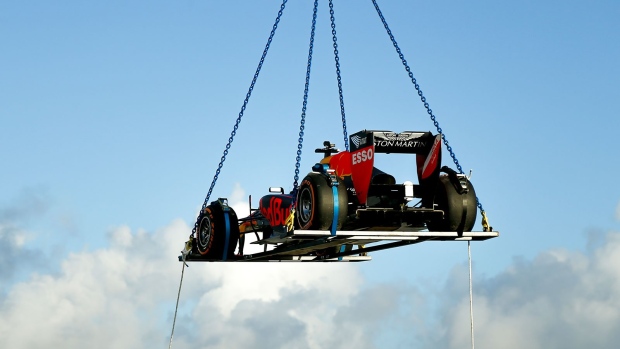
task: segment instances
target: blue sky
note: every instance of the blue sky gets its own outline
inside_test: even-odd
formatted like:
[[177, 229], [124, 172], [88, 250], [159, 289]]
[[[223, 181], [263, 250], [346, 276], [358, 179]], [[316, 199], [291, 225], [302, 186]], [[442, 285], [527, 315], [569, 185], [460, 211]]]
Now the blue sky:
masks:
[[[163, 346], [167, 343], [180, 271], [176, 258], [204, 199], [246, 93], [281, 2], [236, 0], [223, 2], [182, 1], [86, 2], [0, 2], [0, 252], [0, 345], [20, 348], [41, 347], [28, 331], [36, 330], [41, 341], [79, 348], [101, 328], [101, 339], [113, 334], [119, 347]], [[620, 326], [620, 314], [605, 311], [619, 295], [620, 268], [616, 256], [620, 231], [620, 191], [613, 176], [620, 171], [616, 158], [620, 88], [619, 3], [612, 1], [429, 2], [383, 1], [378, 2], [414, 74], [463, 168], [473, 170], [472, 182], [500, 238], [473, 244], [475, 290], [481, 312], [476, 334], [481, 347], [494, 347], [497, 340], [484, 327], [486, 323], [521, 347], [612, 347]], [[403, 347], [408, 345], [458, 347], [468, 344], [468, 314], [461, 313], [467, 297], [466, 244], [433, 242], [375, 253], [372, 262], [354, 265], [300, 266], [194, 264], [187, 270], [175, 347], [224, 347], [234, 337], [240, 346], [351, 347], [332, 338], [338, 333], [358, 339], [360, 348]], [[237, 206], [265, 194], [269, 186], [292, 188], [313, 2], [289, 1], [212, 198], [231, 197]], [[348, 132], [364, 129], [435, 131], [370, 1], [334, 1]], [[343, 148], [341, 124], [327, 2], [320, 1], [302, 161], [302, 176], [319, 158], [312, 150], [328, 139]], [[377, 159], [382, 169], [393, 174], [399, 182], [416, 178], [406, 156]], [[30, 307], [24, 294], [41, 300], [37, 310], [57, 320], [23, 326], [19, 316]], [[298, 335], [278, 335], [263, 343], [266, 324]], [[510, 324], [530, 336], [513, 338], [511, 330], [498, 323]], [[557, 322], [566, 316], [582, 316], [584, 323]], [[225, 319], [212, 331], [200, 331], [219, 319]], [[597, 328], [596, 336], [573, 329]], [[553, 333], [571, 332], [564, 343]], [[129, 324], [124, 328], [115, 323], [122, 318]]]

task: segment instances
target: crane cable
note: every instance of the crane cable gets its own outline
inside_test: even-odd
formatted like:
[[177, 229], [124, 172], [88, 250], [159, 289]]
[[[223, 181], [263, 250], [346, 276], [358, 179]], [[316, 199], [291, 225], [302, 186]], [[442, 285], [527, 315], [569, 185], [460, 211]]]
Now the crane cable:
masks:
[[[298, 186], [301, 158], [304, 135], [306, 111], [307, 105], [313, 52], [317, 13], [318, 9], [318, 0], [314, 0], [314, 4], [309, 49], [306, 74], [306, 79], [304, 92], [302, 109], [298, 142], [294, 181], [293, 186], [293, 193], [296, 193]], [[337, 41], [336, 28], [333, 5], [333, 0], [329, 0], [330, 16], [331, 28], [337, 79], [339, 95], [340, 107], [343, 130], [345, 149], [349, 150], [347, 129], [346, 126], [346, 116], [345, 112], [341, 73], [339, 59], [339, 54]]]
[[334, 52], [334, 56], [335, 62], [340, 104], [343, 132], [345, 148], [346, 151], [349, 151], [348, 135], [347, 132], [345, 111], [343, 94], [341, 73], [339, 59], [339, 55], [336, 32], [336, 28], [333, 5], [333, 1], [329, 0], [330, 16]]
[[314, 4], [312, 21], [310, 38], [306, 74], [304, 91], [301, 115], [299, 134], [294, 175], [293, 192], [293, 202], [291, 206], [292, 213], [287, 220], [291, 219], [291, 228], [292, 226], [292, 221], [293, 217], [299, 178], [302, 151], [304, 136], [305, 122], [308, 97], [312, 63], [316, 22], [318, 7], [318, 0], [314, 0]]
[[[382, 23], [403, 65], [404, 66], [413, 85], [437, 131], [441, 136], [443, 142], [460, 174], [464, 174], [463, 170], [443, 131], [438, 122], [424, 95], [405, 58], [385, 18], [378, 5], [376, 0], [371, 0]], [[478, 197], [476, 195], [476, 203], [481, 212], [482, 218], [483, 231], [492, 231], [492, 227], [489, 225], [486, 213]]]
[[[203, 203], [201, 213], [207, 206], [209, 202], [208, 202], [227, 156], [241, 121], [255, 85], [270, 47], [287, 2], [287, 0], [283, 0], [274, 23], [265, 47], [254, 75], [240, 111], [239, 113], [232, 131], [224, 150], [213, 179], [205, 199]], [[192, 231], [192, 237], [198, 228], [201, 215], [199, 213], [196, 222]]]
[[[304, 135], [306, 111], [307, 106], [310, 78], [312, 58], [318, 6], [318, 0], [314, 0], [314, 4], [309, 49], [302, 109], [298, 142], [292, 194], [293, 200], [290, 207], [290, 211], [285, 223], [288, 232], [294, 230], [295, 208], [296, 206], [301, 159]], [[339, 54], [337, 40], [335, 19], [333, 5], [333, 0], [329, 0], [329, 8], [334, 57], [339, 95], [340, 107], [345, 149], [349, 151], [348, 137], [346, 123], [346, 118], [342, 85], [342, 80], [339, 59]]]
[[[283, 0], [281, 6], [264, 50], [241, 109], [224, 151], [203, 205], [203, 210], [208, 204], [209, 198], [216, 183], [237, 131], [250, 97], [273, 39], [287, 1]], [[387, 23], [376, 1], [371, 0], [410, 78], [435, 126], [461, 175], [463, 170], [428, 104]], [[309, 82], [318, 0], [315, 0], [314, 5], [312, 28], [303, 105], [295, 172], [294, 192], [297, 190], [302, 147]], [[333, 1], [329, 0], [330, 14], [338, 85], [345, 147], [348, 151], [348, 145], [341, 77], [333, 7]], [[471, 340], [472, 349], [474, 349], [473, 297], [470, 241], [468, 241], [469, 281], [470, 305]], [[183, 264], [170, 339], [169, 348], [171, 348], [176, 320], [185, 267], [185, 253], [183, 253]], [[485, 231], [491, 230], [486, 214], [477, 196], [476, 199], [477, 205], [480, 209], [483, 219], [482, 223]], [[199, 215], [189, 240], [197, 230]]]
[[[413, 74], [385, 19], [376, 1], [377, 0], [371, 0], [397, 53], [411, 80], [434, 125], [441, 136], [444, 144], [449, 152], [452, 159], [460, 173], [464, 173], [462, 168], [436, 119]], [[473, 307], [473, 295], [470, 240], [468, 243], [468, 253], [469, 275], [470, 316], [471, 343], [472, 349], [474, 349], [474, 330]], [[492, 227], [489, 225], [487, 216], [477, 196], [476, 197], [476, 203], [481, 212], [482, 218], [482, 223], [484, 231], [491, 231]]]
[[[245, 98], [242, 106], [226, 146], [207, 194], [202, 206], [201, 214], [206, 207], [213, 189], [216, 183], [233, 141], [246, 108], [259, 75], [265, 60], [285, 7], [288, 0], [283, 0], [274, 23], [265, 47]], [[182, 258], [183, 264], [180, 282], [175, 309], [169, 345], [169, 349], [171, 349], [181, 291], [185, 266], [187, 266], [185, 259], [186, 255], [190, 252], [193, 237], [197, 230], [200, 218], [200, 214], [199, 214], [184, 251], [182, 251]]]

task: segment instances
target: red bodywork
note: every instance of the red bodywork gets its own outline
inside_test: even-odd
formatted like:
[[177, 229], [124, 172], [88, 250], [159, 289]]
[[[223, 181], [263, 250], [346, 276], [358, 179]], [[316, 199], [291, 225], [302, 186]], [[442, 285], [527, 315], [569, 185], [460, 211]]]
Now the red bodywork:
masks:
[[[409, 131], [398, 133], [383, 131], [368, 131], [364, 130], [350, 136], [351, 151], [343, 151], [323, 159], [321, 163], [328, 164], [343, 181], [357, 199], [357, 204], [365, 206], [367, 204], [369, 189], [373, 183], [373, 176], [375, 172], [374, 159], [376, 153], [407, 153], [416, 154], [417, 175], [419, 184], [419, 191], [417, 197], [432, 200], [435, 185], [438, 180], [441, 163], [441, 134], [433, 136], [430, 132], [413, 132]], [[283, 226], [288, 218], [293, 200], [292, 195], [284, 194], [273, 194], [262, 197], [259, 203], [259, 211], [269, 222], [272, 227]]]
[[328, 163], [330, 168], [335, 170], [336, 174], [342, 179], [351, 178], [359, 204], [363, 205], [367, 203], [369, 188], [373, 180], [374, 160], [376, 153], [416, 153], [417, 174], [419, 183], [425, 192], [434, 188], [434, 183], [438, 178], [441, 162], [441, 134], [433, 136], [429, 133], [411, 132], [396, 133], [383, 131], [361, 131], [351, 136], [351, 152], [344, 151], [327, 158], [323, 162]]

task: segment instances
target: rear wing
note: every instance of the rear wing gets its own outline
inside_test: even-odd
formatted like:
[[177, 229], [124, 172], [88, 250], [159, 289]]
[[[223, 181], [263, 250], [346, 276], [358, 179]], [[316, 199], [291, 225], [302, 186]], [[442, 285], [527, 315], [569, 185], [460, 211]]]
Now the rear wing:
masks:
[[399, 133], [388, 131], [365, 130], [355, 133], [350, 136], [350, 146], [351, 152], [374, 144], [374, 153], [397, 153], [420, 154], [428, 154], [434, 143], [436, 137], [430, 132], [405, 131]]

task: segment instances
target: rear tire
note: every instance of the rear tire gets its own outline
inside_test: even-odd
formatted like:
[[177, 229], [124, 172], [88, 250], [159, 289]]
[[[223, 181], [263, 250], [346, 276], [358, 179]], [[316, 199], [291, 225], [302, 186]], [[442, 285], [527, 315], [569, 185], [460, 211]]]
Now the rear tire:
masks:
[[[235, 248], [239, 239], [239, 227], [236, 212], [229, 206], [227, 215], [219, 202], [213, 202], [202, 211], [199, 220], [198, 228], [196, 232], [196, 246], [199, 254], [208, 259], [222, 260], [225, 257], [230, 260], [234, 255]], [[229, 233], [228, 240], [228, 246], [226, 247], [226, 216], [228, 216]], [[224, 253], [226, 248], [226, 254]]]
[[[296, 214], [295, 216], [298, 227], [303, 230], [329, 230], [333, 221], [334, 209], [334, 196], [332, 187], [329, 186], [328, 180], [324, 175], [317, 173], [309, 173], [304, 179], [299, 187], [296, 204]], [[338, 177], [338, 214], [337, 229], [340, 229], [346, 220], [348, 209], [348, 200], [346, 186], [342, 180]]]
[[437, 209], [444, 211], [443, 219], [429, 222], [427, 224], [429, 231], [435, 231], [458, 232], [471, 231], [475, 223], [477, 212], [477, 204], [475, 191], [471, 182], [467, 180], [468, 193], [459, 194], [459, 193], [447, 175], [439, 177], [435, 193], [434, 199]]

